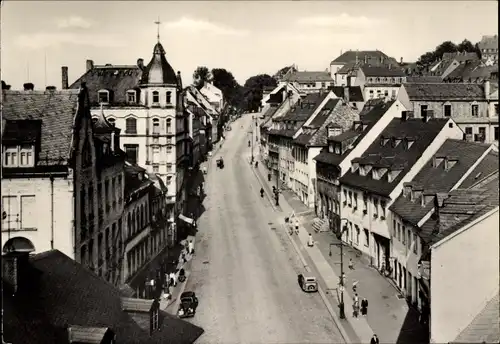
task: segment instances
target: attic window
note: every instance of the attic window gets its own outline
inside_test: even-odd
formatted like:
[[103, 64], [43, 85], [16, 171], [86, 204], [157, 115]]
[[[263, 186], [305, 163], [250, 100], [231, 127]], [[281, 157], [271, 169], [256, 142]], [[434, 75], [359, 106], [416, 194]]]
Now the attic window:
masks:
[[100, 90], [99, 92], [98, 90], [98, 95], [99, 103], [109, 103], [109, 91], [107, 90]]
[[127, 93], [127, 102], [130, 103], [136, 103], [136, 93], [138, 93], [134, 90], [128, 90]]

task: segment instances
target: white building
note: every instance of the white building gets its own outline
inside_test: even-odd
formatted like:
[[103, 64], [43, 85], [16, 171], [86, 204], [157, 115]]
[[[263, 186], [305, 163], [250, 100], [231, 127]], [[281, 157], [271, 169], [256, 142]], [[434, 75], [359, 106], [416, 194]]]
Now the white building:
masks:
[[216, 111], [220, 113], [224, 107], [225, 103], [224, 104], [224, 99], [222, 91], [210, 82], [205, 82], [203, 86], [199, 91], [205, 96]]
[[361, 156], [352, 160], [350, 170], [340, 178], [341, 190], [340, 217], [346, 220], [347, 230], [344, 234], [344, 240], [372, 258], [372, 264], [380, 268], [390, 266], [391, 242], [391, 235], [388, 223], [388, 208], [400, 194], [404, 183], [412, 179], [448, 138], [462, 139], [463, 133], [451, 119], [415, 119], [407, 118], [406, 113], [400, 118], [394, 118]]
[[292, 83], [294, 87], [298, 89], [300, 92], [309, 93], [314, 93], [319, 91], [328, 89], [331, 86], [333, 86], [334, 82], [330, 75], [327, 71], [295, 71], [291, 68], [280, 81], [279, 86], [285, 85], [288, 83]]

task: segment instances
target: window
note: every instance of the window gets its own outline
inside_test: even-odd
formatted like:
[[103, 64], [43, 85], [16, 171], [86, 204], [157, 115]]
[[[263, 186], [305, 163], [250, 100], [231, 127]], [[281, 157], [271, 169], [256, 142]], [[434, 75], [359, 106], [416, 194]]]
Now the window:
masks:
[[127, 92], [127, 102], [130, 103], [136, 103], [136, 91], [134, 90], [130, 90], [128, 91]]
[[391, 93], [391, 98], [395, 99], [396, 97], [396, 90], [392, 90]]
[[426, 105], [421, 105], [420, 108], [421, 112], [421, 116], [422, 118], [427, 116], [427, 114], [428, 106]]
[[358, 225], [355, 225], [356, 235], [356, 244], [359, 245], [359, 243], [360, 229]]
[[160, 126], [159, 119], [155, 118], [154, 120], [153, 118], [153, 134], [159, 134], [160, 132]]
[[137, 164], [138, 158], [138, 151], [139, 145], [137, 144], [125, 144], [124, 146], [128, 161], [132, 163]]
[[336, 144], [335, 147], [335, 154], [341, 154], [340, 145]]
[[171, 146], [167, 146], [166, 151], [167, 149], [167, 154], [171, 154], [172, 152], [172, 147]]
[[154, 163], [158, 163], [159, 161], [160, 150], [160, 146], [153, 146], [152, 149], [152, 162]]
[[369, 230], [365, 228], [364, 228], [365, 244], [363, 244], [367, 247], [369, 247]]
[[393, 220], [393, 221], [392, 225], [393, 223], [392, 232], [392, 237], [395, 237], [396, 235], [396, 220]]
[[[412, 234], [410, 229], [409, 228], [407, 232], [408, 248], [411, 248], [412, 242]], [[405, 226], [403, 226], [403, 230], [405, 230]]]
[[3, 166], [6, 167], [18, 167], [19, 162], [18, 159], [18, 149], [17, 145], [12, 147], [5, 147], [4, 149], [4, 153]]
[[159, 173], [159, 166], [158, 164], [154, 164], [153, 167], [153, 173]]
[[380, 201], [381, 210], [382, 214], [382, 218], [383, 216], [385, 219], [386, 213], [386, 202], [384, 201]]
[[397, 223], [397, 237], [398, 241], [401, 241], [401, 224], [399, 223]]
[[172, 96], [172, 92], [168, 91], [166, 94], [166, 102], [167, 104], [171, 104]]
[[494, 140], [499, 141], [499, 128], [500, 127], [496, 126], [494, 128]]
[[109, 91], [105, 90], [100, 90], [98, 93], [99, 104], [100, 103], [109, 103]]
[[473, 104], [471, 107], [472, 116], [473, 116], [477, 117], [479, 114], [479, 106], [477, 104]]
[[465, 134], [467, 135], [471, 135], [473, 134], [473, 130], [472, 127], [466, 127], [465, 130]]
[[137, 134], [137, 120], [134, 118], [127, 118], [126, 121], [126, 130], [125, 130], [127, 134]]
[[417, 252], [418, 250], [418, 241], [417, 234], [415, 233], [413, 233], [413, 253], [415, 254], [419, 253]]
[[497, 103], [498, 104], [494, 104], [494, 113], [497, 118], [499, 115], [499, 104]]
[[406, 228], [403, 224], [402, 228], [401, 233], [402, 238], [401, 239], [403, 245], [407, 244], [406, 243]]
[[373, 200], [374, 216], [374, 217], [378, 217], [378, 199], [374, 198]]
[[451, 105], [444, 105], [444, 116], [447, 117], [451, 117]]
[[167, 179], [167, 185], [171, 185], [172, 177], [173, 176], [168, 176]]
[[167, 173], [173, 172], [172, 171], [172, 165], [173, 164], [169, 163], [167, 165]]
[[384, 96], [387, 97], [389, 96], [389, 91], [387, 90], [384, 91]]
[[353, 199], [352, 194], [352, 193], [350, 190], [348, 193], [349, 197], [349, 201], [348, 203], [349, 207], [352, 207], [352, 197]]
[[168, 134], [172, 134], [172, 119], [167, 119], [166, 122], [166, 129]]
[[354, 201], [354, 208], [357, 208], [358, 206], [357, 193], [355, 192], [353, 193]]
[[152, 94], [152, 100], [153, 104], [155, 104], [159, 103], [159, 92], [157, 91], [153, 91]]
[[17, 196], [2, 196], [2, 211], [6, 213], [6, 218], [1, 221], [5, 221], [6, 225], [3, 225], [3, 230], [8, 229], [17, 229], [19, 218], [19, 207], [18, 200]]
[[114, 127], [116, 125], [116, 121], [115, 118], [107, 118], [107, 121]]

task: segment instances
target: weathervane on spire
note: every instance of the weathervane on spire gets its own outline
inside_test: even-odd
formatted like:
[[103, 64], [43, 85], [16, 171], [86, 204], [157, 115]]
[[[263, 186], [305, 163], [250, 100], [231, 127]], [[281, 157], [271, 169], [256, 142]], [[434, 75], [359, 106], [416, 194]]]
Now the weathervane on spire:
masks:
[[154, 22], [157, 26], [158, 24], [157, 31], [157, 39], [159, 43], [160, 41], [160, 26], [161, 22], [160, 21], [160, 17], [158, 17], [158, 20]]

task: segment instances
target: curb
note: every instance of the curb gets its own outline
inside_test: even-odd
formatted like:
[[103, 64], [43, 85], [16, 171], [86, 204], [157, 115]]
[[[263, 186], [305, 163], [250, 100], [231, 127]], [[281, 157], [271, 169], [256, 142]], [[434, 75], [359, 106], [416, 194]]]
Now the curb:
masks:
[[[344, 329], [339, 317], [328, 300], [322, 288], [318, 284], [318, 291], [322, 300], [331, 316], [341, 335], [345, 343], [350, 343], [349, 337]], [[293, 239], [290, 235], [286, 233], [286, 227], [285, 223], [281, 223], [281, 227], [285, 230], [285, 232], [296, 252], [304, 268], [308, 272], [310, 272], [309, 266], [306, 261], [300, 249]], [[270, 200], [273, 210], [277, 211], [276, 207], [273, 203], [273, 198], [269, 194], [265, 187], [264, 189], [265, 193]], [[251, 169], [257, 178], [259, 183], [263, 186], [263, 183], [257, 172], [254, 169], [253, 165], [250, 164]], [[303, 228], [301, 221], [297, 218], [297, 219]], [[250, 162], [250, 158], [248, 161]]]

